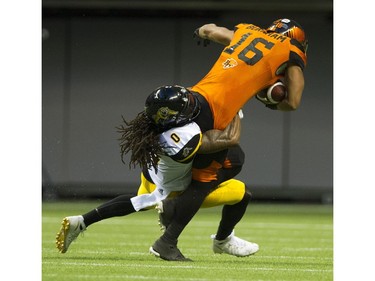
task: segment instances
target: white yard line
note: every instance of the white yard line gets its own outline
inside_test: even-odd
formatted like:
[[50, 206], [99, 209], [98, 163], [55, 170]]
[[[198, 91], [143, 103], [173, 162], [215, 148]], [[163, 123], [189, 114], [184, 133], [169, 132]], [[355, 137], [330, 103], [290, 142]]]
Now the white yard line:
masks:
[[[98, 263], [66, 262], [60, 262], [62, 261], [55, 262], [47, 261], [43, 261], [42, 264], [51, 264], [71, 266], [98, 266], [109, 267], [107, 266], [116, 267], [139, 268], [172, 268], [195, 269], [205, 269], [210, 270], [214, 269], [221, 270], [224, 268], [222, 267], [205, 266], [189, 265], [175, 265], [168, 263], [168, 265], [162, 265], [140, 264], [131, 264], [121, 263], [123, 264], [115, 263]], [[334, 269], [317, 269], [299, 268], [295, 269], [287, 268], [278, 268], [280, 267], [275, 268], [253, 267], [247, 265], [243, 267], [237, 266], [236, 267], [237, 270], [252, 271], [256, 270], [261, 271], [288, 271], [311, 272], [332, 272]]]

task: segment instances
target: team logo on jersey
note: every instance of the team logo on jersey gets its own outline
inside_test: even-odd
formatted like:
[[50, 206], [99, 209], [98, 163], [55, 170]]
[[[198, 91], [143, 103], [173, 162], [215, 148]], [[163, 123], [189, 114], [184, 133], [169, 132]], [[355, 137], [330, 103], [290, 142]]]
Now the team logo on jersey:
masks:
[[227, 69], [232, 68], [238, 65], [237, 61], [236, 60], [232, 58], [228, 58], [225, 62], [222, 63], [224, 69]]
[[155, 113], [157, 114], [153, 115], [153, 118], [156, 124], [161, 123], [163, 123], [159, 121], [161, 120], [169, 120], [176, 116], [179, 112], [177, 111], [172, 110], [167, 107], [162, 107]]
[[190, 155], [190, 153], [193, 148], [189, 147], [186, 147], [183, 149], [182, 156], [185, 158]]
[[164, 192], [164, 190], [162, 189], [158, 189], [159, 192], [162, 196]]

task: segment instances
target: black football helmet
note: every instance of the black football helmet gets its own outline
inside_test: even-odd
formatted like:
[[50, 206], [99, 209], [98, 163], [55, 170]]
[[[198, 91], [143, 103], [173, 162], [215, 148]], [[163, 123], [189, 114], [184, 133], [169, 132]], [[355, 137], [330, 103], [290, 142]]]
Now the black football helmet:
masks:
[[163, 86], [156, 89], [147, 97], [145, 104], [145, 112], [149, 119], [160, 129], [164, 131], [173, 127], [185, 125], [193, 120], [200, 112], [200, 104], [196, 96], [193, 95], [190, 91], [183, 87], [175, 85], [174, 86], [166, 85], [168, 86]]
[[275, 21], [267, 28], [267, 32], [275, 32], [286, 36], [294, 39], [301, 43], [301, 44], [305, 51], [306, 54], [308, 46], [308, 41], [306, 37], [305, 33], [301, 25], [298, 23], [296, 21], [284, 18], [285, 19], [279, 19]]

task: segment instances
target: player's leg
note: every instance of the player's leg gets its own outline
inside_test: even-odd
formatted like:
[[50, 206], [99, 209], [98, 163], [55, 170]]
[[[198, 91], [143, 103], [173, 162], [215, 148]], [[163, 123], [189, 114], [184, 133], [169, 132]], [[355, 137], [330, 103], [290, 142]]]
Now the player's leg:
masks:
[[222, 183], [214, 190], [207, 195], [202, 203], [201, 208], [208, 208], [226, 205], [233, 205], [240, 202], [243, 198], [245, 194], [246, 190], [245, 184], [239, 180], [233, 179], [228, 180]]
[[235, 236], [234, 233], [234, 229], [237, 224], [242, 218], [245, 213], [251, 197], [250, 193], [246, 188], [244, 183], [235, 179], [231, 179], [221, 184], [212, 192], [206, 197], [201, 207], [206, 208], [218, 206], [223, 206], [221, 220], [216, 235], [212, 235], [213, 243], [213, 249], [214, 253], [225, 253], [237, 256], [246, 256], [254, 254], [259, 250], [259, 246], [255, 243], [250, 242]]
[[[218, 153], [198, 156], [194, 164], [192, 184], [180, 195], [173, 200], [169, 199], [163, 201], [164, 215], [170, 218], [170, 223], [164, 233], [154, 244], [150, 249], [151, 252], [164, 259], [169, 260], [183, 260], [185, 259], [177, 247], [178, 238], [183, 230], [199, 209], [207, 195], [216, 187], [221, 183], [235, 176], [240, 172], [243, 162], [238, 161], [233, 163], [233, 165], [224, 169], [222, 164], [228, 155], [228, 151], [223, 151]], [[243, 153], [242, 149], [237, 149], [236, 153]], [[244, 161], [244, 156], [235, 159]]]
[[[161, 223], [165, 227], [169, 225], [175, 214], [175, 204], [190, 204], [190, 210], [188, 207], [187, 212], [193, 213], [193, 209], [197, 211], [208, 194], [219, 186], [236, 186], [232, 184], [222, 184], [237, 175], [241, 171], [244, 161], [244, 154], [242, 150], [238, 145], [215, 156], [207, 157], [211, 155], [197, 156], [195, 161], [193, 171], [193, 183], [189, 188], [176, 198], [164, 200], [156, 207], [159, 210]], [[231, 204], [227, 197], [223, 197], [220, 202], [217, 195], [218, 194], [228, 195], [228, 193], [220, 193], [225, 189], [220, 189], [219, 191], [215, 191], [215, 197], [216, 203], [212, 200], [207, 200], [216, 206], [220, 205]], [[242, 189], [237, 186], [232, 191], [233, 200], [239, 202], [242, 198], [244, 194], [244, 185]], [[184, 222], [190, 220], [190, 218], [187, 214]], [[185, 209], [179, 208], [183, 213]], [[224, 164], [220, 165], [219, 161], [220, 161]], [[192, 197], [194, 202], [190, 202]]]
[[[255, 243], [250, 242], [237, 237], [234, 234], [234, 229], [237, 224], [242, 218], [245, 213], [251, 197], [250, 192], [246, 190], [244, 183], [233, 179], [220, 184], [219, 187], [209, 194], [203, 203], [202, 207], [224, 205], [222, 211], [222, 216], [216, 235], [212, 235], [213, 243], [213, 251], [216, 253], [225, 253], [237, 256], [247, 256], [255, 253], [259, 250], [259, 246]], [[227, 159], [224, 161], [223, 168], [223, 172], [229, 171], [229, 173], [232, 173], [231, 169], [234, 167], [242, 167], [244, 160], [244, 155], [240, 147], [234, 147], [228, 151]]]
[[259, 246], [255, 243], [250, 242], [235, 236], [234, 233], [234, 229], [237, 224], [242, 218], [246, 211], [246, 209], [250, 200], [250, 192], [245, 192], [243, 199], [239, 202], [235, 204], [231, 205], [225, 205], [222, 210], [222, 216], [216, 235], [215, 234], [210, 237], [213, 239], [213, 249], [214, 253], [225, 253], [236, 256], [247, 256], [251, 255], [255, 253], [259, 250]]
[[[168, 221], [168, 226], [163, 234], [150, 248], [150, 252], [163, 259], [171, 261], [190, 261], [190, 259], [184, 257], [184, 256], [180, 251], [177, 246], [178, 237], [191, 219], [199, 209], [199, 208], [207, 194], [210, 192], [210, 188], [197, 187], [196, 185], [192, 184], [180, 195], [173, 199], [167, 199], [163, 200], [163, 210], [166, 215], [167, 219], [163, 219], [160, 215], [160, 221]], [[192, 197], [195, 200], [190, 200]], [[189, 199], [189, 201], [185, 200]]]
[[[64, 218], [61, 224], [60, 230], [56, 236], [56, 246], [61, 253], [65, 253], [68, 249], [70, 245], [78, 236], [81, 232], [85, 231], [88, 226], [102, 220], [118, 216], [125, 216], [130, 214], [136, 212], [130, 199], [136, 194], [130, 195], [127, 194], [121, 195], [113, 199], [82, 215], [70, 216]], [[151, 183], [141, 174], [141, 183], [137, 194], [143, 194], [152, 192], [155, 188], [155, 185]]]

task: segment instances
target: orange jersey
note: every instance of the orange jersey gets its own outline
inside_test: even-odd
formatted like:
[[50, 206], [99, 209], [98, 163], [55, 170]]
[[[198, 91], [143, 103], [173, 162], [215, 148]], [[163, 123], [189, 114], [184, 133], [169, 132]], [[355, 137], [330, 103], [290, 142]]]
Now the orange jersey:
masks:
[[299, 65], [303, 70], [306, 64], [307, 59], [302, 47], [296, 40], [290, 38], [277, 33], [268, 33], [263, 29], [251, 24], [237, 24], [233, 37], [229, 45], [223, 50], [218, 59], [210, 71], [202, 80], [192, 87], [192, 90], [197, 92], [204, 96], [209, 104], [214, 118], [214, 129], [224, 129], [248, 100], [261, 90], [271, 85], [284, 75], [286, 67], [290, 64]]

